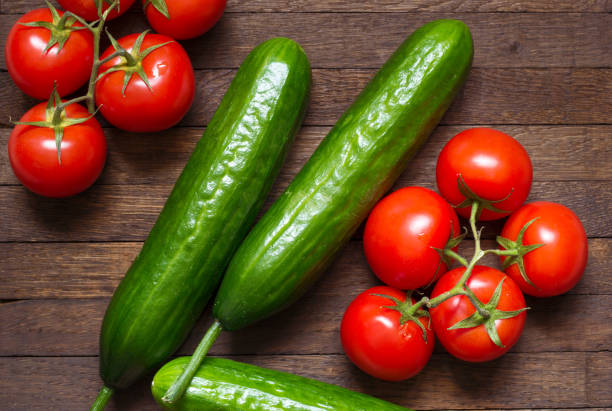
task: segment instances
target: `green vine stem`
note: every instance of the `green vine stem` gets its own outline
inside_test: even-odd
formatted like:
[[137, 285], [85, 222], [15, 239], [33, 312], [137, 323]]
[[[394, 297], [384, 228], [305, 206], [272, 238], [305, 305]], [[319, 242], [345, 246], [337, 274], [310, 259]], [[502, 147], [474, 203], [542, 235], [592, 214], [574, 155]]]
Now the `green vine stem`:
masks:
[[[465, 270], [456, 285], [451, 289], [433, 298], [424, 296], [417, 302], [413, 304], [408, 301], [399, 305], [396, 301], [396, 306], [390, 307], [401, 312], [404, 319], [416, 322], [419, 326], [418, 318], [423, 316], [423, 307], [428, 309], [436, 307], [445, 301], [456, 296], [466, 296], [477, 311], [469, 317], [453, 325], [448, 329], [469, 328], [484, 325], [492, 341], [499, 346], [503, 346], [495, 328], [495, 321], [518, 315], [528, 308], [512, 311], [500, 311], [497, 306], [501, 294], [503, 279], [498, 285], [494, 293], [486, 304], [479, 300], [473, 291], [466, 284], [479, 260], [487, 254], [492, 254], [516, 258], [532, 249], [518, 246], [511, 249], [501, 250], [497, 249], [483, 250], [481, 246], [481, 235], [482, 227], [479, 231], [476, 226], [476, 222], [483, 208], [488, 208], [491, 204], [484, 204], [478, 199], [473, 199], [470, 204], [461, 204], [465, 206], [471, 206], [469, 224], [475, 243], [473, 256], [469, 262], [447, 246], [444, 250], [438, 250], [443, 256], [457, 261], [464, 266]], [[409, 291], [409, 297], [413, 293]]]
[[100, 60], [100, 42], [102, 33], [108, 16], [112, 10], [119, 7], [119, 0], [113, 0], [109, 7], [102, 13], [100, 7], [98, 11], [100, 18], [92, 23], [87, 22], [79, 16], [73, 15], [77, 20], [91, 31], [93, 38], [94, 53], [92, 70], [88, 85], [87, 93], [84, 100], [87, 100], [87, 106], [88, 110], [92, 115], [95, 111], [95, 86], [98, 76], [98, 72], [101, 66], [121, 54], [120, 52], [116, 52], [102, 60]]
[[[129, 54], [124, 50], [117, 51], [100, 61], [100, 38], [110, 11], [119, 6], [119, 0], [113, 0], [109, 7], [103, 12], [99, 11], [99, 19], [91, 24], [80, 17], [68, 11], [60, 18], [58, 13], [54, 6], [46, 0], [46, 2], [54, 18], [53, 24], [38, 22], [23, 24], [35, 27], [45, 27], [51, 31], [51, 39], [45, 51], [56, 43], [60, 49], [68, 39], [63, 31], [59, 34], [58, 30], [67, 27], [71, 30], [82, 29], [89, 29], [93, 35], [94, 57], [91, 75], [89, 80], [87, 94], [62, 102], [55, 87], [48, 101], [45, 120], [33, 122], [14, 122], [20, 124], [50, 128], [54, 130], [58, 155], [58, 161], [61, 165], [61, 144], [64, 128], [78, 124], [88, 120], [96, 114], [95, 103], [95, 84], [98, 78], [98, 71], [103, 64], [120, 55]], [[90, 117], [76, 119], [68, 118], [65, 109], [72, 104], [86, 101]], [[72, 24], [75, 20], [81, 23], [84, 27], [73, 28]]]

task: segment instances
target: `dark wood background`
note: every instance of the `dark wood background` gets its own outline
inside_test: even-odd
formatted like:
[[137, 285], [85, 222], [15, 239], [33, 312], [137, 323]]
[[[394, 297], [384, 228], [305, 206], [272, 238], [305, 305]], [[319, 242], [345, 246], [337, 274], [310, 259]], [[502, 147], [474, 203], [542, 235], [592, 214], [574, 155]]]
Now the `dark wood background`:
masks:
[[[589, 264], [581, 283], [565, 296], [539, 300], [530, 298], [526, 329], [518, 344], [503, 358], [484, 364], [468, 364], [452, 358], [438, 345], [429, 366], [418, 376], [402, 383], [380, 382], [358, 371], [343, 354], [338, 331], [342, 312], [355, 295], [377, 283], [366, 264], [359, 235], [354, 238], [322, 281], [293, 308], [244, 331], [224, 334], [211, 350], [213, 354], [313, 377], [419, 409], [598, 409], [612, 408], [612, 289], [610, 256], [612, 249], [612, 2], [608, 0], [416, 0], [346, 1], [284, 0], [250, 1], [229, 0], [223, 20], [203, 38], [184, 42], [196, 68], [197, 96], [191, 111], [176, 129], [154, 135], [134, 135], [106, 127], [109, 154], [105, 172], [93, 188], [69, 200], [50, 200], [33, 195], [20, 186], [9, 167], [6, 148], [11, 119], [17, 119], [35, 103], [12, 84], [2, 59], [0, 67], [0, 410], [86, 410], [100, 387], [97, 359], [99, 326], [109, 298], [145, 239], [177, 177], [243, 58], [256, 44], [272, 36], [289, 36], [302, 44], [311, 60], [314, 83], [309, 113], [268, 203], [278, 196], [344, 110], [401, 41], [420, 24], [438, 18], [458, 18], [470, 25], [475, 41], [474, 66], [466, 86], [433, 135], [396, 185], [422, 185], [433, 188], [435, 160], [443, 144], [458, 131], [477, 125], [491, 125], [517, 138], [531, 155], [534, 166], [534, 182], [530, 200], [553, 200], [571, 207], [583, 221], [589, 237]], [[108, 410], [156, 410], [148, 388], [150, 379], [114, 396]], [[0, 0], [0, 36], [3, 48], [8, 31], [20, 14], [43, 4], [41, 0]], [[115, 36], [143, 30], [147, 24], [136, 6], [128, 14], [109, 25]], [[206, 313], [178, 354], [190, 354], [210, 319]], [[501, 224], [492, 222], [487, 229], [487, 247]]]

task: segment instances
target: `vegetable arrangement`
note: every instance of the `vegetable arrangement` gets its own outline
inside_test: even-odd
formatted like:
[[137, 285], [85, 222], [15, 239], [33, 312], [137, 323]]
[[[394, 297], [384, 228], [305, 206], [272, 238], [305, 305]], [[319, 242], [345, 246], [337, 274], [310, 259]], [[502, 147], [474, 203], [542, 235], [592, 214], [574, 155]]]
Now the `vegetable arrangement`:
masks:
[[[178, 358], [163, 366], [154, 377], [152, 391], [157, 403], [172, 410], [230, 409], [279, 409], [392, 410], [404, 408], [326, 383], [228, 360], [206, 358], [207, 351], [221, 332], [241, 329], [288, 307], [312, 286], [365, 219], [364, 254], [374, 274], [385, 284], [362, 292], [347, 308], [340, 327], [341, 342], [349, 359], [370, 376], [394, 382], [413, 377], [424, 368], [432, 355], [436, 336], [449, 353], [465, 361], [489, 361], [505, 353], [517, 342], [523, 330], [527, 307], [522, 293], [543, 297], [564, 294], [578, 282], [585, 269], [588, 251], [585, 231], [575, 214], [562, 205], [546, 202], [525, 204], [532, 181], [532, 164], [526, 151], [514, 138], [493, 129], [479, 128], [459, 132], [441, 151], [435, 171], [439, 194], [423, 187], [405, 187], [382, 198], [435, 127], [466, 80], [473, 58], [472, 37], [466, 25], [456, 20], [436, 20], [417, 29], [399, 47], [334, 126], [283, 194], [250, 230], [305, 114], [311, 83], [310, 64], [302, 48], [292, 40], [277, 37], [258, 45], [245, 59], [171, 193], [142, 250], [116, 290], [105, 315], [100, 338], [100, 371], [104, 385], [91, 410], [102, 410], [116, 388], [124, 388], [161, 365], [184, 340], [220, 283], [213, 307], [213, 322], [192, 357]], [[117, 40], [108, 33], [111, 46], [101, 54], [99, 45], [106, 21], [123, 14], [135, 0], [59, 0], [66, 12], [49, 7], [25, 14], [11, 30], [5, 50], [8, 71], [19, 88], [32, 97], [49, 100], [32, 108], [18, 121], [9, 139], [9, 159], [16, 176], [31, 191], [49, 197], [68, 197], [89, 188], [103, 171], [107, 147], [102, 129], [94, 116], [98, 112], [112, 125], [131, 132], [156, 132], [176, 125], [190, 109], [195, 93], [195, 79], [189, 56], [176, 40], [196, 37], [206, 32], [222, 17], [226, 0], [142, 0], [144, 14], [157, 33], [133, 33]], [[477, 222], [508, 217], [494, 250], [482, 250]], [[458, 215], [467, 218], [476, 249], [470, 260], [459, 254], [459, 245], [469, 230], [461, 231]], [[504, 272], [477, 264], [486, 254], [499, 255]], [[86, 84], [85, 96], [61, 100]], [[429, 296], [422, 290], [433, 285]]]
[[[48, 161], [48, 153], [39, 147], [41, 139], [24, 139], [17, 128], [12, 137], [16, 141], [11, 145], [21, 151], [9, 150], [9, 158], [15, 174], [26, 187], [38, 194], [54, 197], [62, 197], [74, 195], [88, 188], [100, 174], [99, 159], [106, 157], [96, 152], [78, 157], [72, 156], [72, 162], [61, 164], [61, 148], [72, 144], [62, 143], [65, 129], [85, 121], [78, 117], [72, 118], [66, 107], [85, 101], [91, 118], [96, 114], [96, 106], [106, 120], [117, 127], [131, 132], [152, 132], [164, 130], [179, 122], [191, 106], [195, 92], [195, 81], [191, 61], [182, 46], [171, 37], [146, 32], [131, 34], [117, 40], [107, 31], [111, 45], [100, 57], [100, 44], [106, 21], [123, 14], [135, 0], [63, 0], [59, 3], [69, 11], [59, 11], [46, 0], [47, 7], [31, 11], [18, 20], [11, 29], [5, 49], [5, 57], [10, 76], [23, 92], [35, 98], [48, 100], [45, 118], [32, 121], [29, 115], [17, 123], [47, 130], [38, 132], [42, 135], [53, 134], [57, 151], [57, 164]], [[202, 13], [192, 13], [190, 23], [186, 23], [179, 12], [174, 13], [173, 1], [170, 15], [166, 7], [166, 0], [155, 0], [154, 7], [166, 10], [162, 18], [182, 27], [199, 24], [195, 35], [202, 34], [213, 26], [223, 13], [225, 2], [219, 2]], [[58, 98], [72, 93], [88, 83], [87, 94], [64, 101]], [[84, 170], [85, 175], [75, 183], [71, 173]], [[27, 169], [36, 169], [34, 173], [28, 173]]]
[[214, 321], [181, 376], [162, 398], [165, 403], [174, 404], [180, 399], [211, 345], [222, 330], [237, 330], [278, 312], [300, 297], [318, 278], [366, 217], [371, 208], [390, 187], [438, 122], [467, 77], [473, 54], [471, 33], [464, 23], [454, 20], [440, 20], [422, 26], [403, 42], [339, 120], [282, 195], [259, 221], [240, 246], [231, 260], [213, 305]]
[[301, 47], [290, 39], [278, 38], [266, 41], [254, 49], [243, 63], [175, 186], [141, 251], [115, 292], [104, 318], [100, 340], [101, 375], [105, 385], [100, 395], [101, 400], [107, 398], [109, 389], [124, 388], [155, 368], [179, 347], [198, 318], [219, 282], [229, 259], [250, 228], [279, 170], [288, 148], [299, 128], [306, 109], [310, 86], [310, 65]]
[[[403, 188], [384, 198], [369, 216], [364, 235], [365, 255], [372, 269], [384, 283], [395, 287], [375, 287], [363, 292], [349, 305], [342, 320], [341, 337], [345, 353], [363, 371], [378, 378], [393, 381], [408, 378], [422, 369], [430, 358], [435, 335], [450, 354], [465, 361], [478, 362], [493, 360], [508, 351], [518, 340], [523, 330], [527, 309], [523, 293], [538, 296], [551, 296], [565, 293], [575, 285], [584, 272], [587, 256], [587, 239], [582, 225], [574, 213], [562, 205], [546, 202], [538, 202], [522, 205], [529, 193], [532, 177], [532, 165], [526, 150], [512, 137], [493, 129], [477, 128], [463, 131], [450, 140], [441, 151], [435, 170], [439, 191], [462, 216], [469, 212], [469, 227], [475, 242], [474, 255], [469, 260], [458, 254], [457, 247], [466, 234], [450, 230], [457, 217], [440, 204], [441, 198], [429, 190], [418, 187]], [[480, 243], [481, 231], [476, 228], [477, 221], [501, 218], [511, 214], [497, 239], [500, 249], [483, 250]], [[505, 272], [477, 264], [486, 254], [499, 255]], [[420, 299], [414, 299], [416, 288], [429, 285], [433, 280], [435, 284], [430, 295], [420, 292]], [[402, 356], [402, 350], [412, 351], [412, 362], [391, 361]], [[443, 274], [447, 267], [455, 261], [462, 265]], [[419, 327], [422, 337], [420, 342], [413, 341]], [[406, 297], [399, 289], [409, 289]], [[439, 244], [441, 234], [448, 236]]]

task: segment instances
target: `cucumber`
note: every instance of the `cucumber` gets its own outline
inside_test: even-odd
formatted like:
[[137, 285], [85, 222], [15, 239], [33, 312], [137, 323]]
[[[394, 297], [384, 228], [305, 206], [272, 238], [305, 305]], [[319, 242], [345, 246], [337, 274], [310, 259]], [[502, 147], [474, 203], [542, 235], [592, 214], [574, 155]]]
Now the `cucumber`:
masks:
[[301, 124], [307, 105], [311, 81], [311, 74], [309, 62], [301, 47], [290, 39], [276, 37], [256, 47], [244, 61], [176, 184], [137, 258], [116, 290], [105, 315], [100, 338], [100, 373], [105, 385], [101, 397], [109, 397], [113, 388], [124, 388], [156, 367], [178, 348], [186, 337], [217, 286], [232, 255], [252, 225], [278, 172], [290, 145]]
[[466, 79], [473, 59], [473, 42], [469, 29], [463, 22], [455, 20], [437, 20], [421, 27], [402, 43], [335, 125], [285, 191], [253, 228], [232, 258], [214, 302], [213, 313], [215, 320], [195, 352], [188, 367], [162, 399], [171, 404], [179, 399], [196, 369], [220, 330], [237, 330], [280, 311], [305, 293], [332, 261], [340, 249], [351, 237], [383, 194], [388, 190], [438, 123]]
[[[309, 411], [322, 410], [349, 411], [370, 411], [374, 410], [387, 411], [406, 410], [406, 408], [363, 394], [351, 391], [342, 387], [295, 375], [263, 368], [230, 360], [217, 358], [207, 358], [197, 371], [186, 393], [176, 405], [168, 408], [181, 411], [262, 410], [270, 411], [299, 410]], [[190, 357], [180, 357], [164, 365], [155, 375], [151, 387], [154, 398], [160, 405], [165, 406], [160, 398], [189, 362]]]
[[439, 20], [425, 25], [412, 34], [394, 53], [332, 129], [287, 189], [251, 231], [232, 259], [214, 303], [213, 315], [226, 330], [236, 330], [262, 319], [286, 307], [302, 295], [327, 267], [340, 249], [350, 238], [382, 195], [389, 190], [408, 162], [436, 126], [467, 77], [473, 54], [472, 39], [467, 25], [457, 20]]

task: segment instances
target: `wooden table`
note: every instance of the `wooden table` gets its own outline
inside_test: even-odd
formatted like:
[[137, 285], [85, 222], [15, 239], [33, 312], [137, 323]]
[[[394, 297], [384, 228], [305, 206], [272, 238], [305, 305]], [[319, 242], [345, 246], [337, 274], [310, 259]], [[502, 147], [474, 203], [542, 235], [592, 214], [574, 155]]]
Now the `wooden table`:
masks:
[[[517, 138], [531, 155], [535, 169], [531, 200], [551, 200], [566, 204], [580, 216], [589, 235], [589, 266], [580, 284], [565, 296], [542, 300], [530, 299], [526, 329], [518, 344], [501, 359], [483, 364], [468, 364], [452, 358], [438, 345], [429, 366], [415, 378], [399, 384], [376, 381], [356, 369], [343, 354], [338, 333], [342, 312], [355, 295], [377, 283], [367, 266], [357, 234], [322, 281], [293, 308], [250, 329], [221, 336], [211, 353], [320, 379], [419, 409], [575, 409], [612, 407], [612, 298], [611, 263], [607, 261], [612, 251], [612, 3], [608, 0], [447, 0], [315, 1], [298, 0], [230, 1], [222, 21], [205, 37], [184, 43], [196, 67], [197, 95], [194, 105], [179, 127], [156, 135], [135, 135], [106, 127], [109, 150], [107, 167], [96, 185], [84, 194], [65, 200], [43, 199], [26, 191], [11, 173], [6, 151], [11, 119], [17, 119], [34, 103], [12, 84], [3, 60], [0, 64], [0, 261], [0, 410], [86, 410], [101, 384], [98, 374], [98, 338], [100, 323], [111, 294], [142, 245], [176, 179], [244, 56], [258, 43], [272, 36], [290, 36], [302, 44], [312, 63], [314, 83], [309, 113], [267, 205], [280, 194], [336, 120], [401, 41], [420, 24], [438, 18], [458, 18], [470, 25], [475, 41], [475, 63], [465, 88], [427, 144], [395, 186], [422, 185], [433, 188], [435, 159], [444, 143], [457, 132], [476, 125], [491, 125]], [[108, 410], [158, 410], [149, 393], [149, 379], [114, 397]], [[40, 0], [0, 0], [0, 38], [4, 39], [18, 15], [42, 4]], [[137, 7], [109, 27], [116, 36], [143, 30], [147, 25]], [[190, 354], [210, 319], [208, 311], [177, 354]], [[486, 232], [488, 247], [501, 224], [491, 223]]]

